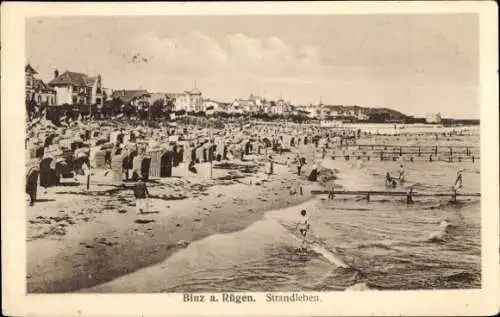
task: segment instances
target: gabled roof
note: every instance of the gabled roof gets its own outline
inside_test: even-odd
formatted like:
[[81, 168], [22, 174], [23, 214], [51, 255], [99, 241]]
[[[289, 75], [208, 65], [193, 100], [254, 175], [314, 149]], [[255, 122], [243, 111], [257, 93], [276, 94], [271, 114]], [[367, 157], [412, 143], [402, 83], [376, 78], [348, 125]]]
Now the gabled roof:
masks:
[[182, 93], [165, 93], [165, 96], [170, 99], [175, 99], [184, 94]]
[[201, 91], [196, 88], [193, 89], [189, 91], [187, 89], [185, 92], [192, 95], [200, 95], [202, 94]]
[[50, 82], [49, 83], [50, 86], [66, 85], [83, 86], [87, 86], [87, 80], [88, 76], [86, 74], [74, 72], [66, 71], [65, 72], [61, 74]]
[[37, 90], [53, 90], [47, 86], [41, 79], [35, 79], [33, 84], [33, 88]]
[[204, 102], [211, 102], [219, 104], [221, 103], [217, 101], [209, 98], [203, 99]]
[[86, 84], [88, 87], [92, 87], [94, 85], [98, 78], [97, 76], [93, 77], [88, 77], [85, 75], [83, 76], [85, 76], [84, 80]]
[[256, 105], [252, 100], [238, 99], [234, 102], [236, 102], [239, 104], [237, 105], [244, 106], [256, 106]]
[[38, 72], [28, 63], [25, 67], [25, 73], [34, 74], [38, 74]]
[[230, 108], [230, 104], [224, 103], [219, 103], [219, 109], [224, 110], [228, 110]]
[[150, 94], [146, 91], [148, 90], [118, 90], [113, 92], [112, 97], [114, 99], [118, 99], [125, 103], [128, 103], [137, 98], [145, 96], [150, 96]]

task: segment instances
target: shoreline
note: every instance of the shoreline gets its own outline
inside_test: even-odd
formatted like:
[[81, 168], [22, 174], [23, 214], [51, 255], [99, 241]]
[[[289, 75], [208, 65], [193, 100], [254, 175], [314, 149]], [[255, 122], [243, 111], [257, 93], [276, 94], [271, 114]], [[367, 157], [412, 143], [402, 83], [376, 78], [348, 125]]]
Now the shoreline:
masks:
[[[300, 204], [312, 198], [311, 189], [321, 187], [318, 183], [307, 184], [295, 174], [290, 172], [287, 166], [278, 165], [274, 174], [268, 180], [266, 175], [259, 172], [243, 178], [239, 178], [230, 185], [206, 184], [202, 181], [198, 185], [209, 186], [201, 195], [178, 200], [173, 204], [167, 199], [149, 199], [153, 211], [145, 215], [135, 215], [131, 189], [124, 198], [117, 194], [116, 201], [110, 202], [108, 197], [102, 197], [86, 195], [81, 196], [58, 194], [57, 200], [37, 204], [34, 212], [32, 207], [28, 209], [28, 218], [42, 217], [50, 222], [58, 230], [60, 223], [71, 222], [64, 226], [64, 233], [61, 239], [54, 239], [58, 233], [34, 238], [28, 242], [27, 283], [27, 293], [58, 293], [71, 292], [99, 285], [146, 267], [160, 263], [191, 242], [200, 240], [214, 234], [230, 233], [242, 230], [262, 219], [267, 212]], [[152, 195], [158, 198], [157, 192], [166, 190], [164, 185], [149, 188]], [[303, 186], [304, 195], [299, 195], [295, 189]], [[79, 213], [75, 207], [87, 207], [89, 203], [91, 208], [83, 208]], [[167, 184], [181, 180], [174, 179], [167, 180]], [[250, 185], [255, 190], [247, 190]]]

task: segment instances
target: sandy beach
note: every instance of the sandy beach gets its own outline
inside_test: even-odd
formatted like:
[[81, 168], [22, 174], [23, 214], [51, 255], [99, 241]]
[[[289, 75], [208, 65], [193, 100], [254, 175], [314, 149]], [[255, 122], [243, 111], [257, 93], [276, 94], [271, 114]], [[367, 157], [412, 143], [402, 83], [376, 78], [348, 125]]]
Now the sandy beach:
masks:
[[[151, 181], [148, 186], [151, 195], [148, 214], [137, 215], [131, 185], [118, 186], [107, 183], [102, 171], [97, 171], [92, 177], [92, 184], [88, 193], [84, 183], [69, 182], [49, 189], [40, 197], [35, 206], [28, 208], [27, 213], [28, 224], [27, 271], [28, 292], [68, 292], [97, 285], [147, 266], [160, 262], [189, 243], [217, 233], [226, 233], [240, 230], [260, 219], [266, 211], [298, 204], [310, 198], [310, 191], [321, 185], [307, 184], [293, 172], [294, 166], [276, 165], [275, 170], [276, 175], [265, 175], [262, 162], [256, 163], [232, 161], [233, 170], [219, 168], [215, 163], [212, 178], [181, 176]], [[209, 163], [200, 168], [200, 174], [207, 173]], [[299, 192], [299, 186], [303, 187], [303, 196]], [[276, 160], [285, 159], [284, 155]]]

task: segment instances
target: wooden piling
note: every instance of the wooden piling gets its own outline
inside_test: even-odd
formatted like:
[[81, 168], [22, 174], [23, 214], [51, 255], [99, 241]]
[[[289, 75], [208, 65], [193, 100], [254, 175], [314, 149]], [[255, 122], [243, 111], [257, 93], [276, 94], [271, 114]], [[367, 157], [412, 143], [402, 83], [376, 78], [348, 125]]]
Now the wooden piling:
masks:
[[457, 202], [457, 194], [456, 190], [454, 190], [451, 197], [451, 201], [453, 202]]
[[[376, 196], [407, 196], [409, 191], [372, 191], [374, 190], [366, 191], [361, 190], [357, 191], [344, 191], [340, 190], [335, 192], [336, 195], [349, 195], [358, 196], [362, 195], [367, 196], [365, 195]], [[411, 191], [412, 197], [450, 197], [450, 193], [438, 193], [440, 192], [433, 193], [417, 192]], [[479, 197], [482, 195], [479, 193], [456, 193], [456, 196], [467, 197]], [[327, 194], [331, 191], [327, 190], [311, 190], [311, 194]]]
[[407, 193], [406, 198], [406, 203], [408, 204], [412, 204], [413, 202], [412, 196], [413, 192], [413, 190], [414, 189], [410, 188]]

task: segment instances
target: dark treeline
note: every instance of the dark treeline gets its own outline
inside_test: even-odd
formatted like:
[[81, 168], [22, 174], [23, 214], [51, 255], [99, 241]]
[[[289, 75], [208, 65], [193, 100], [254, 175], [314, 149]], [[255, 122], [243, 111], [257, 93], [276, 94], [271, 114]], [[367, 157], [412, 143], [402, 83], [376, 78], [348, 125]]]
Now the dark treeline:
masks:
[[[38, 117], [45, 117], [49, 120], [57, 124], [60, 120], [74, 121], [84, 118], [96, 120], [105, 120], [115, 118], [131, 119], [153, 121], [167, 121], [184, 116], [201, 117], [229, 118], [242, 119], [250, 119], [266, 121], [286, 121], [298, 123], [319, 123], [320, 119], [308, 117], [305, 113], [283, 114], [272, 114], [260, 112], [254, 113], [231, 113], [220, 111], [216, 111], [208, 115], [204, 111], [194, 112], [186, 112], [185, 110], [173, 111], [174, 105], [169, 102], [166, 104], [160, 100], [155, 101], [149, 106], [140, 108], [127, 104], [123, 104], [118, 100], [112, 100], [106, 102], [103, 107], [99, 108], [95, 105], [91, 107], [88, 105], [66, 105], [48, 107], [44, 105], [38, 106], [32, 102], [26, 102], [26, 110], [30, 121]], [[341, 118], [341, 121], [353, 123], [359, 122], [370, 123], [420, 124], [426, 124], [425, 118], [417, 118], [410, 116], [400, 115], [396, 116], [392, 113], [388, 111], [369, 111], [367, 120], [361, 121], [354, 118]], [[440, 122], [444, 125], [478, 125], [480, 120], [469, 119], [459, 120], [445, 118]], [[339, 118], [331, 117], [325, 117], [324, 120], [339, 120]]]

